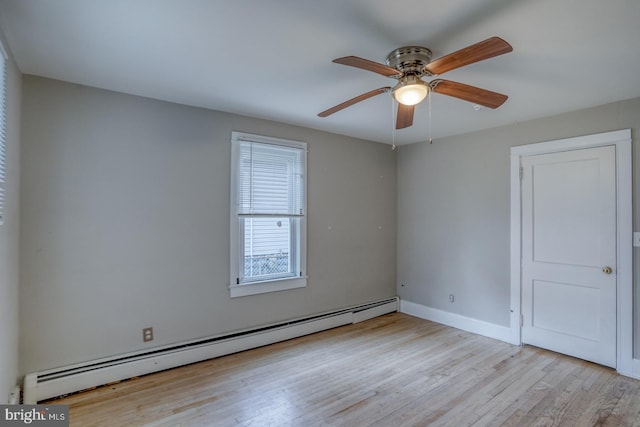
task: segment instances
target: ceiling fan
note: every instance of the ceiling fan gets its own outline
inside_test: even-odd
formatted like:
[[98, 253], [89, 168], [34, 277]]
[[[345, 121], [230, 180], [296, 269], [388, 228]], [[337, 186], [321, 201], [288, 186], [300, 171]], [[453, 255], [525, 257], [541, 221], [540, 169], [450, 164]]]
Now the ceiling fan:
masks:
[[386, 65], [355, 56], [349, 56], [336, 59], [332, 62], [367, 70], [399, 81], [394, 87], [383, 87], [367, 92], [319, 113], [319, 117], [326, 117], [352, 105], [377, 95], [391, 91], [392, 95], [398, 102], [396, 130], [412, 126], [415, 105], [421, 102], [430, 91], [460, 99], [494, 109], [502, 105], [508, 99], [506, 95], [480, 88], [448, 80], [436, 79], [426, 82], [421, 78], [436, 76], [460, 67], [507, 53], [513, 50], [511, 45], [499, 37], [492, 37], [432, 61], [431, 60], [432, 53], [428, 48], [417, 46], [407, 46], [396, 49], [389, 53], [386, 59]]

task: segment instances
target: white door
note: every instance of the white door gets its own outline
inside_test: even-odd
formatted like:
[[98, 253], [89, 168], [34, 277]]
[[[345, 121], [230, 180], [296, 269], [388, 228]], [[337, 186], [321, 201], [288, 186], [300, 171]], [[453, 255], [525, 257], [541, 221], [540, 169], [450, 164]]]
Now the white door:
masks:
[[523, 317], [522, 342], [559, 352], [608, 366], [616, 367], [616, 195], [615, 146], [601, 147], [522, 157], [522, 313]]

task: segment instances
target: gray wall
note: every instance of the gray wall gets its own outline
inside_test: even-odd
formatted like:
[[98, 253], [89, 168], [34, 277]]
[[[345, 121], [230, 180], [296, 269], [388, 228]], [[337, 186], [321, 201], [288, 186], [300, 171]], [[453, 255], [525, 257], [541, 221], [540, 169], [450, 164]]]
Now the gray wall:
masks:
[[[21, 306], [20, 311], [21, 372], [25, 373], [241, 329], [353, 305], [395, 295], [396, 263], [396, 155], [389, 146], [281, 124], [136, 97], [23, 75], [22, 142]], [[308, 142], [308, 288], [232, 299], [228, 297], [229, 271], [229, 213], [230, 133], [234, 130]], [[153, 325], [156, 340], [143, 345], [141, 329]]]
[[[388, 146], [281, 124], [140, 98], [23, 75], [20, 333], [22, 373], [231, 331], [387, 297], [395, 294], [397, 237], [397, 293], [406, 300], [505, 326], [509, 324], [509, 152], [511, 146], [627, 128], [640, 126], [640, 98], [485, 131], [401, 147], [397, 159]], [[229, 264], [229, 135], [235, 130], [309, 142], [309, 286], [304, 289], [233, 299], [228, 298]], [[3, 343], [15, 340], [15, 321], [2, 335], [2, 367], [15, 365], [15, 352]], [[634, 230], [639, 228], [639, 151], [634, 141]], [[15, 301], [17, 274], [14, 269], [7, 286], [3, 280], [1, 291]], [[150, 345], [141, 344], [141, 328], [153, 325], [157, 339]], [[635, 308], [640, 307], [638, 271], [634, 272]], [[1, 298], [4, 317], [17, 315]], [[15, 266], [15, 250], [0, 260]], [[634, 264], [640, 263], [640, 253], [635, 249]], [[16, 209], [12, 236], [15, 249]], [[457, 297], [452, 305], [447, 298], [451, 292]], [[636, 356], [640, 351], [639, 339], [635, 340]], [[17, 179], [12, 190], [17, 198]], [[640, 328], [637, 315], [635, 337]]]
[[[504, 326], [509, 326], [510, 292], [509, 272], [510, 266], [510, 228], [509, 181], [510, 147], [525, 144], [629, 128], [636, 139], [640, 122], [640, 98], [475, 133], [436, 140], [432, 145], [421, 143], [400, 148], [398, 157], [398, 294], [405, 300]], [[636, 170], [640, 164], [640, 151], [637, 140], [633, 144], [634, 231], [640, 228], [640, 177]], [[636, 355], [640, 353], [640, 322], [637, 315], [640, 304], [640, 282], [636, 268], [634, 273], [635, 317], [634, 339]], [[640, 264], [640, 251], [634, 247], [634, 266]], [[455, 302], [450, 304], [448, 296], [455, 293]]]
[[[20, 152], [19, 135], [20, 123], [21, 75], [12, 58], [9, 58], [7, 72], [7, 120], [6, 151], [7, 157], [5, 215], [4, 225], [0, 225], [0, 404], [7, 403], [8, 395], [16, 384], [18, 373], [18, 327], [19, 251], [19, 198]], [[2, 33], [0, 37], [6, 47]]]

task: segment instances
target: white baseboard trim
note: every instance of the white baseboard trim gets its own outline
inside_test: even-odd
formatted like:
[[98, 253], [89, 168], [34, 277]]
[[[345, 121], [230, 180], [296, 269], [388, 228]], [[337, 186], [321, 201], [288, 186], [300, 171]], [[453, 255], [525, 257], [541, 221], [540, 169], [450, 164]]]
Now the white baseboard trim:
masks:
[[400, 300], [400, 312], [410, 315], [442, 324], [473, 333], [502, 341], [512, 344], [518, 345], [519, 343], [512, 343], [512, 332], [511, 328], [452, 313], [404, 300]]
[[632, 372], [627, 372], [617, 371], [621, 374], [632, 378], [639, 379], [640, 379], [640, 359], [634, 358], [632, 360]]
[[[506, 327], [452, 313], [404, 300], [400, 300], [400, 312], [417, 317], [463, 330], [499, 340], [515, 345], [521, 344], [513, 341], [513, 334], [511, 328]], [[618, 370], [619, 374], [640, 380], [640, 359], [634, 358], [632, 361], [631, 372]]]

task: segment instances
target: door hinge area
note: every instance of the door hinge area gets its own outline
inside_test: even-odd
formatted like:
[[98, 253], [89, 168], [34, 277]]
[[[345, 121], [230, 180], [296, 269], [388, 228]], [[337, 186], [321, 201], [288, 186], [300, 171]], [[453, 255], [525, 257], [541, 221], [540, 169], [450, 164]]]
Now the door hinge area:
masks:
[[522, 313], [520, 317], [521, 323], [520, 321], [521, 325], [519, 326], [523, 327], [524, 325], [524, 316]]
[[520, 167], [519, 172], [519, 177], [521, 181], [523, 178], [524, 170], [523, 172], [523, 167]]

